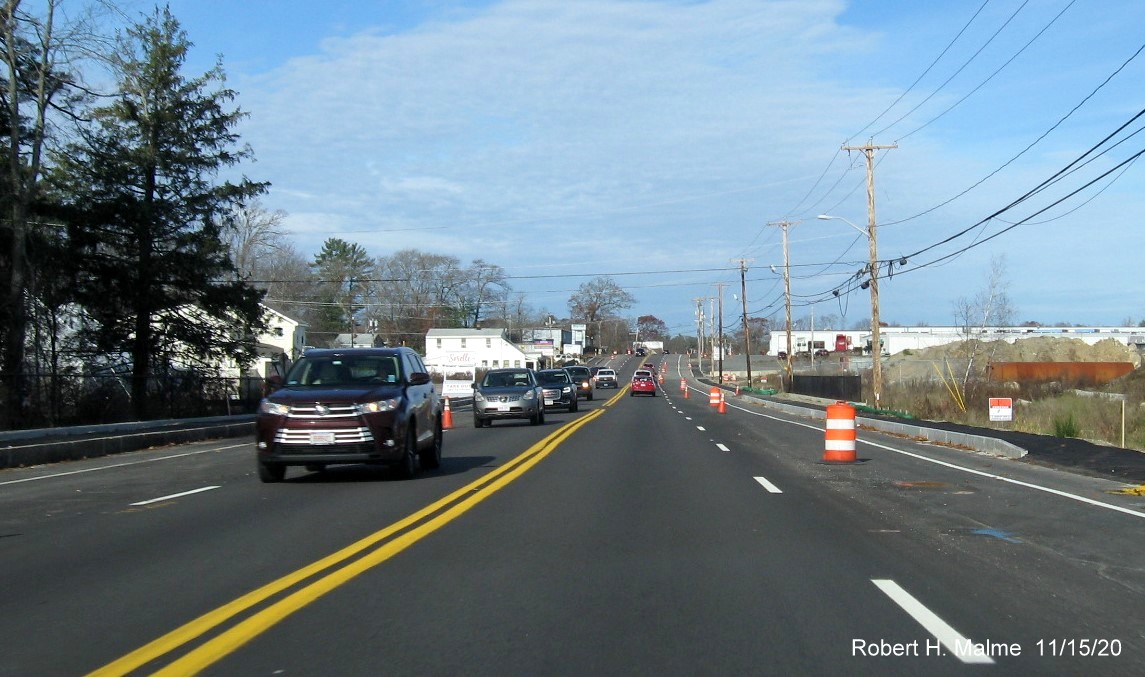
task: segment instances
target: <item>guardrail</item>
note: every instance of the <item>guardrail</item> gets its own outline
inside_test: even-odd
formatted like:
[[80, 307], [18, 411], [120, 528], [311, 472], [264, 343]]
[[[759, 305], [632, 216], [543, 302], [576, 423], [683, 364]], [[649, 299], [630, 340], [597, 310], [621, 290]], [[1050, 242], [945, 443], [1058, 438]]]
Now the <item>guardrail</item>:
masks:
[[0, 468], [7, 468], [37, 465], [102, 456], [159, 446], [212, 439], [254, 435], [254, 415], [242, 415], [123, 423], [65, 428], [36, 429], [0, 433]]

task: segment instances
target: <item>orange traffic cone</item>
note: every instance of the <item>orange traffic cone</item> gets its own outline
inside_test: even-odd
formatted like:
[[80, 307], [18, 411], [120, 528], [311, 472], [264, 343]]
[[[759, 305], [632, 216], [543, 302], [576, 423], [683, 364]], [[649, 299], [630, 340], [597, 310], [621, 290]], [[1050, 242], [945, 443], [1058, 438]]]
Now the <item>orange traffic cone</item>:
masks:
[[453, 419], [449, 397], [444, 397], [444, 407], [442, 423], [442, 429], [452, 429], [453, 425]]
[[735, 390], [735, 397], [739, 397], [741, 393], [740, 386], [737, 382], [737, 384]]
[[726, 408], [726, 403], [724, 394], [721, 390], [718, 407], [718, 414], [726, 414], [727, 409]]
[[682, 381], [683, 387], [683, 395], [684, 399], [688, 399], [689, 397], [689, 389], [684, 381], [683, 383]]

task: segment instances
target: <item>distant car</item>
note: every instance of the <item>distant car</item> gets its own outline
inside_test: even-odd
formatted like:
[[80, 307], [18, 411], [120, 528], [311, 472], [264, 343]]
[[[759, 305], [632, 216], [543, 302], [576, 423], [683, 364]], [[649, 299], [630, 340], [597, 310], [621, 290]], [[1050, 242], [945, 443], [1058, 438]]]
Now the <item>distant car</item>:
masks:
[[656, 387], [655, 380], [649, 376], [642, 376], [638, 375], [633, 378], [629, 394], [630, 397], [638, 394], [656, 396]]
[[654, 373], [655, 373], [656, 369], [655, 365], [651, 363], [643, 363], [642, 368], [650, 371]]
[[821, 349], [816, 349], [814, 353], [816, 357], [826, 357], [830, 355], [829, 351], [824, 348], [819, 348]]
[[538, 425], [544, 423], [544, 402], [543, 391], [532, 369], [515, 368], [493, 369], [486, 373], [480, 382], [473, 384], [474, 394], [473, 410], [474, 416], [474, 428], [491, 427], [494, 420], [503, 419], [528, 419], [531, 425]]
[[544, 405], [546, 409], [563, 408], [575, 413], [578, 409], [578, 398], [572, 378], [565, 368], [547, 369], [536, 372], [536, 376], [542, 387]]
[[636, 349], [635, 354], [638, 356], [644, 356], [648, 353], [647, 352], [644, 347], [643, 349], [642, 347]]
[[569, 373], [577, 387], [578, 397], [582, 397], [590, 401], [594, 400], [594, 393], [592, 375], [589, 367], [581, 365], [573, 365], [564, 367]]
[[786, 360], [787, 358], [787, 352], [785, 351], [778, 351], [777, 356], [778, 359], [782, 360]]
[[615, 370], [608, 368], [600, 368], [596, 373], [594, 377], [594, 387], [599, 389], [610, 388], [614, 389], [619, 387], [618, 379]]

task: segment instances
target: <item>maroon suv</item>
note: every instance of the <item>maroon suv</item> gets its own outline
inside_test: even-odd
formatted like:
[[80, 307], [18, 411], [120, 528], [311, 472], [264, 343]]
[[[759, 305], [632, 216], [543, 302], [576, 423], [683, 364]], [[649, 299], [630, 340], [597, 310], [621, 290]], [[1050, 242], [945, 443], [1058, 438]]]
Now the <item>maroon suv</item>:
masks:
[[257, 466], [262, 482], [283, 481], [287, 466], [300, 465], [318, 472], [330, 464], [385, 464], [395, 466], [403, 477], [413, 477], [419, 464], [431, 469], [440, 466], [442, 443], [442, 411], [439, 398], [420, 355], [408, 348], [360, 348], [352, 349], [311, 349], [290, 368], [281, 386], [261, 402], [256, 425]]

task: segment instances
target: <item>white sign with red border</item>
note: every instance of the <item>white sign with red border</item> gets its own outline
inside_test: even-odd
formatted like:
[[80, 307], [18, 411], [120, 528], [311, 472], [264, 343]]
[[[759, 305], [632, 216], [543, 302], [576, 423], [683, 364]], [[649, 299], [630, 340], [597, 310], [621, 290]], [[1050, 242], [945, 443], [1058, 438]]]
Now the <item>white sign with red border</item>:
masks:
[[996, 421], [1013, 421], [1013, 403], [1012, 398], [989, 398], [989, 420], [993, 422]]

